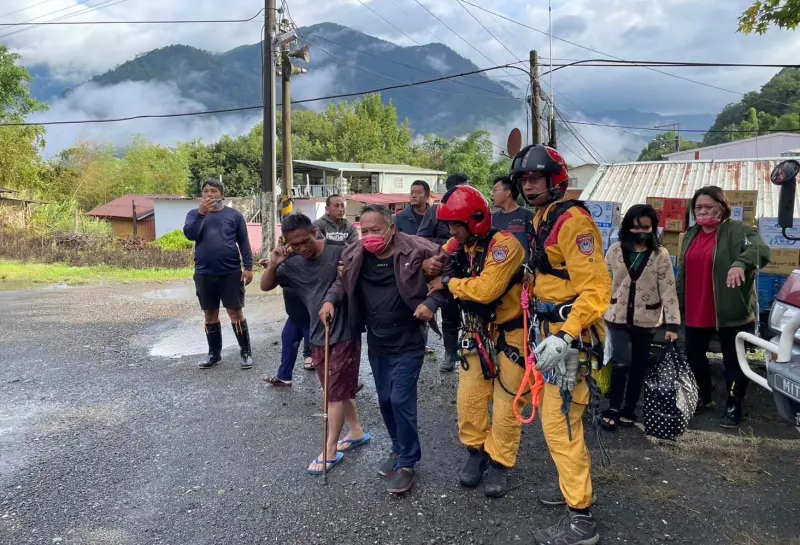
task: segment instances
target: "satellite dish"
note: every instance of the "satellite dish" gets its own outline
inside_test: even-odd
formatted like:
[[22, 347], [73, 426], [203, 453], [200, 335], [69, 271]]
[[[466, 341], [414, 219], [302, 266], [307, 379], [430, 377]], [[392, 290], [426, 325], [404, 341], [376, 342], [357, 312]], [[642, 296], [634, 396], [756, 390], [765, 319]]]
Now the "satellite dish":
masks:
[[509, 156], [513, 158], [521, 149], [522, 145], [522, 135], [520, 129], [514, 127], [511, 131], [508, 137], [507, 144], [507, 151]]

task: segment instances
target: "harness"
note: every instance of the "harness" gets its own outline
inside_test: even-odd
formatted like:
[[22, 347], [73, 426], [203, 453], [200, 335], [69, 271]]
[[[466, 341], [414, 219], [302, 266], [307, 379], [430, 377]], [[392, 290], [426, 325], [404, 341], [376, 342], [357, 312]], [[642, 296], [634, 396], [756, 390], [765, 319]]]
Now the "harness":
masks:
[[[529, 265], [530, 269], [536, 271], [540, 274], [552, 275], [564, 280], [570, 279], [567, 269], [557, 269], [552, 266], [547, 255], [544, 243], [546, 242], [550, 235], [559, 218], [571, 208], [577, 206], [589, 212], [582, 201], [572, 200], [556, 203], [544, 221], [539, 224], [538, 228], [533, 230], [533, 235], [535, 247], [530, 256]], [[562, 263], [562, 266], [567, 264]]]
[[[502, 304], [503, 297], [522, 281], [525, 271], [521, 268], [511, 279], [500, 297], [488, 304], [459, 300], [459, 305], [463, 314], [463, 330], [461, 340], [461, 348], [468, 353], [477, 353], [480, 360], [484, 379], [491, 380], [499, 376], [496, 363], [497, 351], [501, 352], [514, 363], [523, 367], [525, 363], [520, 351], [506, 342], [505, 332], [523, 328], [523, 318], [519, 317], [495, 326], [500, 332], [496, 344], [489, 335], [489, 325], [496, 320], [498, 307]], [[468, 254], [465, 247], [461, 245], [451, 255], [454, 277], [460, 278], [478, 277], [484, 269], [487, 258], [496, 242], [494, 237], [499, 231], [493, 227], [487, 235], [476, 243], [473, 255]], [[468, 370], [467, 358], [462, 356], [461, 364], [463, 369]], [[511, 396], [515, 395], [502, 386]]]

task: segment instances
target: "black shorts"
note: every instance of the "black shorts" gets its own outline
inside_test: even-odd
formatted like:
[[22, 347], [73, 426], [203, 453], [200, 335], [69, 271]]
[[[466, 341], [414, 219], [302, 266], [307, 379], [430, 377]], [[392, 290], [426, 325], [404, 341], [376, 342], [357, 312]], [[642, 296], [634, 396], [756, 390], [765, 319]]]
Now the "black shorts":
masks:
[[194, 280], [196, 288], [196, 293], [202, 310], [219, 310], [221, 301], [223, 307], [227, 309], [240, 309], [244, 307], [245, 289], [241, 272], [236, 272], [226, 275], [194, 274]]

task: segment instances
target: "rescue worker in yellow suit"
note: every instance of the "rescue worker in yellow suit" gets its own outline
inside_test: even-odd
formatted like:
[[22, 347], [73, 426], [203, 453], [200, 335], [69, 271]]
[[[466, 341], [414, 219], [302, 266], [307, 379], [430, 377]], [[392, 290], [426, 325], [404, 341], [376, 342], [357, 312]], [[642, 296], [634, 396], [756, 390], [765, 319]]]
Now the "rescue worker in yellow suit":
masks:
[[534, 220], [535, 237], [532, 243], [529, 265], [534, 270], [533, 303], [534, 320], [538, 321], [541, 339], [534, 351], [538, 368], [545, 376], [541, 413], [542, 426], [548, 447], [558, 471], [560, 490], [540, 492], [539, 499], [547, 505], [567, 505], [567, 512], [556, 525], [535, 532], [534, 542], [539, 545], [592, 545], [600, 541], [597, 525], [590, 510], [594, 497], [590, 472], [591, 462], [584, 435], [582, 415], [589, 404], [596, 412], [600, 394], [591, 377], [591, 359], [603, 361], [602, 354], [606, 331], [603, 317], [611, 299], [611, 280], [605, 265], [601, 234], [591, 215], [581, 202], [563, 200], [569, 179], [566, 162], [555, 149], [542, 145], [532, 145], [521, 150], [513, 159], [510, 174], [529, 204], [539, 208]]
[[[468, 458], [459, 475], [460, 485], [467, 487], [478, 487], [485, 473], [484, 492], [487, 497], [501, 497], [509, 491], [508, 470], [515, 466], [521, 438], [521, 426], [513, 414], [513, 401], [524, 376], [524, 362], [521, 355], [524, 339], [524, 333], [520, 300], [525, 250], [514, 234], [492, 230], [490, 208], [484, 196], [475, 188], [463, 185], [448, 190], [438, 207], [438, 220], [448, 223], [452, 237], [444, 246], [453, 266], [453, 277], [437, 277], [430, 285], [432, 291], [443, 288], [449, 291], [458, 303], [463, 313], [461, 352], [462, 359], [457, 398], [459, 438], [468, 451]], [[490, 404], [492, 408], [491, 422], [489, 411]]]

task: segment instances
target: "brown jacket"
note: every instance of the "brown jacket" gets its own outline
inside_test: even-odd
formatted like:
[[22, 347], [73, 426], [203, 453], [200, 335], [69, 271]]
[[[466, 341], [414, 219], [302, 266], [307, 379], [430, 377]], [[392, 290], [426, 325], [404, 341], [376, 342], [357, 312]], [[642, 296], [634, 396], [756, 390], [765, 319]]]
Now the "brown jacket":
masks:
[[660, 326], [663, 320], [669, 330], [678, 332], [681, 321], [673, 267], [667, 250], [662, 247], [654, 252], [646, 254], [648, 262], [638, 275], [629, 273], [631, 263], [626, 264], [621, 243], [616, 243], [609, 248], [606, 257], [606, 264], [612, 279], [612, 294], [611, 305], [605, 314], [605, 320], [610, 324], [639, 327], [651, 329]]
[[[394, 268], [397, 285], [400, 295], [413, 313], [419, 304], [425, 304], [434, 314], [447, 299], [444, 290], [428, 296], [428, 287], [422, 267], [423, 261], [436, 255], [442, 255], [443, 276], [453, 274], [449, 258], [438, 244], [420, 237], [410, 235], [397, 231], [394, 235]], [[363, 243], [359, 240], [347, 247], [342, 256], [343, 267], [337, 279], [328, 291], [325, 300], [338, 307], [346, 300], [351, 331], [360, 332], [364, 330], [365, 318], [360, 304], [357, 284], [359, 280], [364, 253]], [[432, 328], [438, 333], [435, 320], [430, 323]]]

